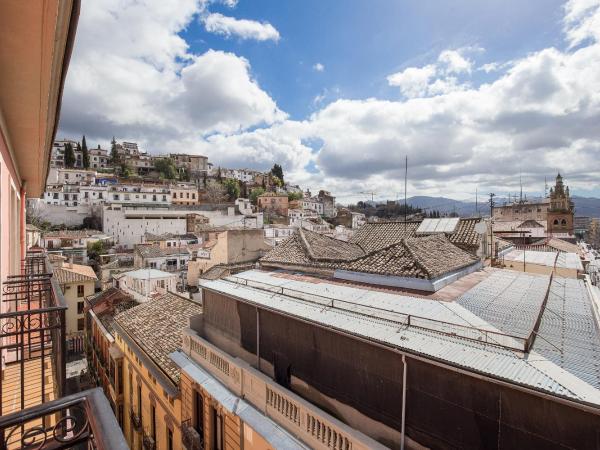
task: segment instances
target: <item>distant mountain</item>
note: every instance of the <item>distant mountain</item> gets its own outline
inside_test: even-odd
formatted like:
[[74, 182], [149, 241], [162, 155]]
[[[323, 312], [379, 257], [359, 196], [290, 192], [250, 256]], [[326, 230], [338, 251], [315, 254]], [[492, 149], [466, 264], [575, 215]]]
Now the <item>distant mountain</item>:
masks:
[[483, 199], [478, 205], [474, 202], [466, 202], [444, 197], [415, 196], [407, 198], [407, 203], [415, 207], [422, 208], [425, 212], [429, 212], [433, 210], [438, 211], [443, 214], [455, 212], [459, 215], [465, 217], [475, 215], [478, 210], [481, 215], [489, 214], [489, 209]]
[[[489, 206], [486, 198], [482, 198], [478, 205], [474, 202], [466, 202], [444, 197], [414, 196], [407, 199], [408, 204], [421, 208], [428, 212], [432, 210], [440, 211], [442, 213], [448, 213], [455, 212], [461, 216], [466, 217], [474, 215], [478, 212], [483, 216], [489, 216]], [[572, 196], [575, 204], [575, 216], [581, 216], [600, 217], [600, 198]], [[498, 206], [509, 199], [496, 197], [495, 201]]]
[[575, 216], [579, 216], [600, 217], [600, 198], [572, 196], [572, 198], [575, 204]]

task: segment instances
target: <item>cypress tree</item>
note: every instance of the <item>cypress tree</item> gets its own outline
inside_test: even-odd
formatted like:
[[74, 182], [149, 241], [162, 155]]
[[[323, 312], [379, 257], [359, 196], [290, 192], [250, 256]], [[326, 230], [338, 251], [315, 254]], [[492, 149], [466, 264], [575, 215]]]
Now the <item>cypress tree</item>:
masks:
[[82, 158], [83, 168], [88, 169], [90, 165], [89, 153], [88, 150], [85, 135], [83, 135], [81, 147], [82, 153]]

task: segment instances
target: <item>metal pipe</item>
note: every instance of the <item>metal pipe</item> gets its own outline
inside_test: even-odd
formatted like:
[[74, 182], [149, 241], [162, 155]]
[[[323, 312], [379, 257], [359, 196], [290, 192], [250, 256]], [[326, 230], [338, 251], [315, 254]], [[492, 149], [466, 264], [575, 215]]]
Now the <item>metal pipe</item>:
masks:
[[257, 363], [257, 367], [260, 372], [260, 316], [258, 307], [256, 307], [256, 347]]
[[403, 371], [402, 398], [401, 426], [401, 445], [399, 449], [404, 450], [405, 442], [405, 422], [406, 400], [406, 394], [407, 372], [407, 368], [405, 354], [402, 354]]

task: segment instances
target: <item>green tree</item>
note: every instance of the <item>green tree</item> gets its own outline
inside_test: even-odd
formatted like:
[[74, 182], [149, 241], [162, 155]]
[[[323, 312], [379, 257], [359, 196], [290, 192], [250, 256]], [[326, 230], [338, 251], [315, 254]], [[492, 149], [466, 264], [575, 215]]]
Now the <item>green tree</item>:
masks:
[[120, 162], [120, 173], [123, 178], [127, 178], [131, 177], [132, 173], [133, 173], [131, 168], [128, 166], [126, 162], [122, 162], [121, 164]]
[[265, 189], [261, 187], [259, 187], [254, 189], [253, 189], [250, 194], [250, 200], [253, 205], [256, 205], [257, 203], [257, 198], [265, 192]]
[[235, 201], [235, 199], [239, 198], [240, 194], [240, 186], [238, 180], [234, 179], [227, 179], [223, 184], [227, 192], [228, 197], [230, 202], [231, 201]]
[[282, 187], [283, 185], [283, 180], [278, 177], [274, 175], [272, 177], [272, 181], [275, 186]]
[[224, 186], [220, 183], [214, 180], [208, 180], [205, 190], [205, 197], [208, 203], [215, 204], [221, 203], [225, 200], [227, 196], [227, 192]]
[[115, 167], [119, 165], [120, 161], [120, 156], [117, 149], [117, 145], [114, 135], [111, 141], [111, 142], [111, 144], [110, 163]]
[[87, 170], [90, 166], [90, 163], [89, 154], [86, 141], [85, 135], [83, 135], [82, 140], [81, 146], [83, 167]]
[[283, 185], [284, 181], [284, 176], [282, 166], [278, 164], [274, 164], [273, 168], [271, 170], [271, 174], [278, 178], [280, 181], [281, 179], [281, 185]]
[[69, 168], [73, 168], [75, 163], [75, 155], [74, 150], [71, 144], [72, 143], [66, 143], [64, 149], [64, 159], [65, 167]]
[[299, 200], [303, 198], [303, 194], [298, 192], [292, 192], [288, 193], [288, 200], [290, 201]]
[[178, 175], [177, 170], [173, 161], [171, 158], [161, 158], [156, 160], [154, 164], [155, 169], [159, 172], [162, 178], [169, 179], [176, 179]]

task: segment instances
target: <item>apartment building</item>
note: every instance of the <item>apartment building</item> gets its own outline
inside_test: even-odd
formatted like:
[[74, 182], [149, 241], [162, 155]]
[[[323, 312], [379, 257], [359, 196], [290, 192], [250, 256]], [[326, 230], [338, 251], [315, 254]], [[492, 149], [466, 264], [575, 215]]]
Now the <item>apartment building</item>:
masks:
[[208, 160], [207, 156], [186, 154], [172, 153], [168, 156], [175, 161], [175, 166], [179, 169], [184, 169], [192, 173], [196, 174], [204, 172], [205, 174], [208, 170]]
[[90, 167], [94, 169], [108, 168], [110, 165], [110, 158], [109, 151], [105, 149], [100, 148], [100, 145], [97, 146], [99, 147], [89, 150]]
[[178, 275], [153, 268], [145, 268], [128, 271], [113, 275], [114, 282], [114, 286], [120, 289], [139, 303], [143, 303], [151, 300], [157, 296], [169, 292], [177, 292], [177, 287]]
[[271, 247], [264, 239], [263, 229], [222, 229], [205, 233], [201, 244], [189, 246], [193, 258], [188, 262], [187, 283], [192, 286], [197, 286], [199, 277], [213, 266], [236, 264], [255, 261], [268, 251]]
[[76, 184], [74, 185], [87, 184], [95, 184], [96, 180], [96, 172], [92, 170], [81, 169], [53, 168], [48, 171], [47, 183], [53, 185]]
[[[595, 366], [597, 362], [598, 328], [593, 326], [584, 343], [579, 339], [581, 324], [596, 322], [593, 306], [598, 300], [598, 291], [589, 287], [587, 281], [491, 269], [447, 289], [443, 300], [415, 296], [408, 291], [384, 291], [361, 285], [341, 284], [302, 273], [297, 269], [289, 271], [247, 271], [218, 280], [205, 280], [202, 285], [203, 319], [193, 321], [183, 348], [204, 371], [224, 382], [241, 399], [274, 414], [268, 416], [312, 448], [331, 448], [333, 436], [346, 438], [348, 433], [328, 421], [303, 410], [305, 404], [329, 410], [342, 423], [389, 448], [517, 448], [545, 449], [554, 446], [594, 448], [600, 427], [600, 380]], [[275, 384], [275, 396], [269, 386], [264, 388], [244, 371], [249, 365]], [[563, 358], [569, 345], [578, 345], [578, 357]], [[278, 389], [292, 390], [297, 397], [284, 396]], [[531, 309], [523, 309], [521, 299], [526, 298]], [[584, 315], [573, 322], [574, 311]]]
[[76, 264], [69, 261], [65, 257], [59, 256], [52, 259], [53, 271], [62, 292], [67, 305], [65, 328], [68, 336], [82, 333], [85, 327], [84, 316], [85, 298], [94, 294], [97, 277], [91, 266]]
[[[66, 381], [66, 318], [68, 307], [47, 256], [39, 252], [26, 252], [25, 219], [25, 203], [27, 198], [39, 198], [43, 193], [59, 116], [62, 89], [66, 76], [76, 31], [80, 2], [69, 0], [25, 1], [8, 0], [0, 2], [0, 151], [0, 321], [1, 392], [0, 404], [2, 447], [19, 449], [25, 445], [44, 443], [47, 448], [69, 447], [80, 445], [105, 449], [126, 450], [126, 444], [106, 398], [99, 389], [68, 395]], [[67, 416], [76, 409], [80, 412], [69, 428], [56, 419]]]
[[170, 190], [172, 198], [172, 203], [179, 205], [197, 205], [201, 203], [200, 198], [199, 191], [197, 185], [190, 183], [179, 183], [170, 186]]
[[[171, 293], [166, 293], [150, 302], [139, 305], [116, 315], [114, 320], [115, 340], [124, 358], [121, 384], [124, 388], [124, 420], [123, 431], [131, 449], [150, 448], [158, 450], [182, 449], [181, 420], [181, 396], [179, 391], [180, 371], [177, 365], [168, 356], [182, 346], [182, 330], [189, 325], [190, 317], [196, 316], [202, 312], [202, 307], [193, 301]], [[164, 311], [169, 311], [169, 320], [164, 319]]]
[[96, 385], [101, 387], [109, 401], [119, 425], [123, 429], [125, 417], [123, 373], [124, 356], [115, 341], [114, 332], [114, 319], [116, 315], [138, 305], [132, 298], [119, 289], [112, 287], [86, 298], [84, 310], [85, 314], [85, 337], [84, 341], [89, 372]]
[[157, 244], [137, 244], [134, 250], [134, 266], [137, 268], [149, 268], [156, 269], [168, 272], [179, 272], [187, 269], [187, 265], [191, 255], [186, 246], [176, 246], [162, 247]]
[[283, 216], [287, 216], [289, 207], [287, 194], [280, 194], [273, 192], [266, 192], [257, 198], [257, 204], [258, 208], [266, 212], [274, 213]]
[[163, 185], [143, 184], [117, 184], [109, 187], [105, 204], [113, 205], [138, 204], [143, 204], [161, 206], [167, 206], [171, 204], [171, 193], [168, 187]]

